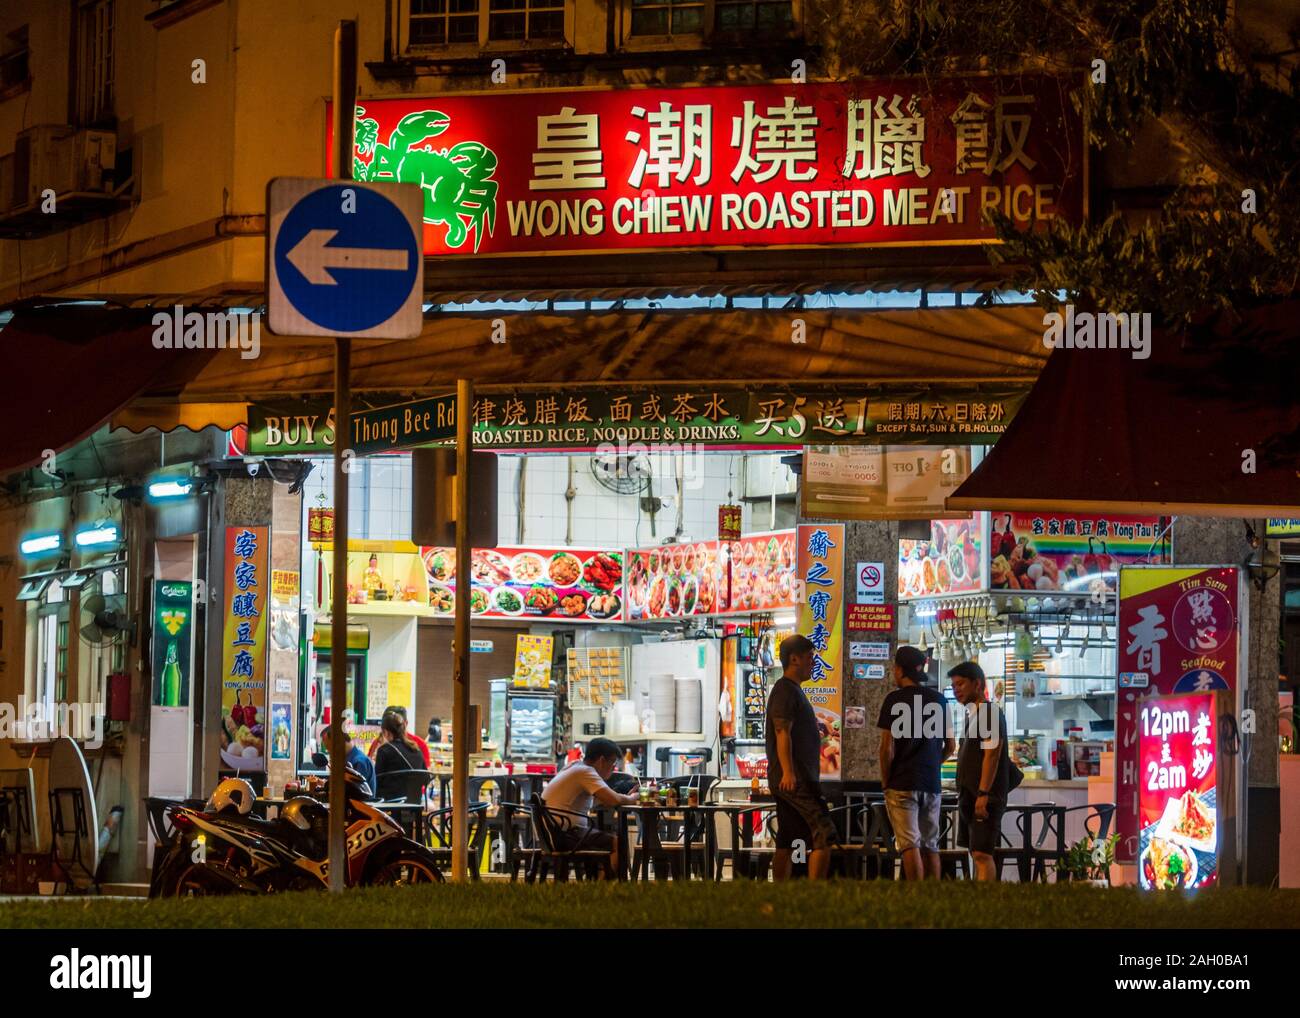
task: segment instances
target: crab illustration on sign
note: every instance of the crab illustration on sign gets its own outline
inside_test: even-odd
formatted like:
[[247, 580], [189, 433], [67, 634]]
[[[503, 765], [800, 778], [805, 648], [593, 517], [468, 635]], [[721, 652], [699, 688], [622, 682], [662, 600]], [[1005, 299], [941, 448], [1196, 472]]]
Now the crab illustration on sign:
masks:
[[449, 148], [435, 149], [431, 141], [449, 129], [451, 118], [438, 110], [425, 110], [402, 117], [385, 145], [380, 141], [378, 121], [365, 115], [365, 108], [356, 106], [354, 176], [362, 182], [393, 181], [418, 184], [424, 193], [424, 222], [445, 226], [444, 241], [452, 249], [462, 247], [472, 230], [477, 253], [485, 232], [490, 236], [495, 229], [498, 182], [492, 179], [498, 164], [496, 153], [478, 141], [464, 141]]

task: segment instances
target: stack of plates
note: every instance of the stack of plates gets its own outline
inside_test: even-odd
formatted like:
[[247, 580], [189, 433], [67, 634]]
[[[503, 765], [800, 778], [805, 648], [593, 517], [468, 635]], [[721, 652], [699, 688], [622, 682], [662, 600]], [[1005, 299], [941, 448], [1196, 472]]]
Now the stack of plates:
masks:
[[675, 680], [676, 703], [674, 732], [693, 733], [702, 731], [702, 685], [700, 679], [680, 677]]
[[659, 675], [651, 675], [649, 680], [650, 688], [649, 704], [654, 713], [658, 730], [667, 731], [672, 723], [676, 713], [676, 700], [675, 677], [669, 673]]

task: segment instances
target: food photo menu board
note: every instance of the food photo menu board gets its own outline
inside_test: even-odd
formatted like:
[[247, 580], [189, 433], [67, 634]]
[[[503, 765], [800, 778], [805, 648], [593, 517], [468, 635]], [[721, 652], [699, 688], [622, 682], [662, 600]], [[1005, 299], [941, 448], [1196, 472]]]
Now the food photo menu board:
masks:
[[898, 568], [898, 599], [904, 600], [953, 594], [978, 592], [984, 589], [981, 523], [978, 515], [973, 519], [932, 520], [930, 540], [903, 539], [899, 541]]
[[1185, 696], [1148, 698], [1141, 703], [1138, 737], [1140, 838], [1139, 843], [1139, 877], [1141, 888], [1148, 890], [1194, 889], [1214, 884], [1217, 876], [1216, 709], [1214, 693]]
[[768, 611], [794, 607], [795, 532], [791, 530], [749, 535], [732, 542], [713, 541], [667, 545], [628, 550], [627, 582], [628, 618], [636, 620]]
[[[616, 550], [585, 548], [502, 547], [472, 550], [470, 566], [471, 582], [470, 605], [472, 616], [490, 618], [549, 618], [565, 621], [592, 622], [623, 621], [623, 552]], [[450, 617], [455, 613], [455, 591], [461, 575], [453, 548], [423, 547], [419, 550], [427, 573], [430, 605], [435, 615]]]

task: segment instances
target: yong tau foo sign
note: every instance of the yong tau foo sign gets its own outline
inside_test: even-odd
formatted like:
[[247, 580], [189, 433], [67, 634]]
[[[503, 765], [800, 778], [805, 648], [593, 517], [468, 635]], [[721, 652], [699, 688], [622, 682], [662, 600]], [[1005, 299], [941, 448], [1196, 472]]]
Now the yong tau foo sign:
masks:
[[354, 177], [361, 182], [417, 182], [424, 191], [424, 254], [515, 254], [693, 247], [952, 244], [993, 240], [983, 213], [997, 210], [1025, 228], [1061, 217], [1075, 223], [1083, 217], [1083, 152], [1081, 123], [1068, 102], [1069, 83], [1043, 74], [1014, 78], [869, 79], [854, 82], [531, 92], [361, 100], [356, 109]]

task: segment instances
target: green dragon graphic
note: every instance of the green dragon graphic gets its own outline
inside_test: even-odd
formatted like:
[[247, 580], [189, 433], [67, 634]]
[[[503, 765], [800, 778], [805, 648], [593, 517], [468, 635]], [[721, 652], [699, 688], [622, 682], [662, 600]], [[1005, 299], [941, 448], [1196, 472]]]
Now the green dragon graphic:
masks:
[[474, 235], [474, 252], [478, 251], [485, 232], [491, 237], [495, 227], [498, 184], [492, 177], [498, 164], [496, 153], [478, 141], [462, 142], [448, 149], [435, 150], [430, 141], [450, 128], [451, 117], [437, 110], [425, 110], [402, 117], [386, 145], [379, 142], [379, 124], [360, 106], [356, 106], [354, 177], [361, 182], [394, 181], [419, 184], [424, 193], [424, 222], [445, 225], [444, 241], [450, 249], [463, 246], [471, 230]]

